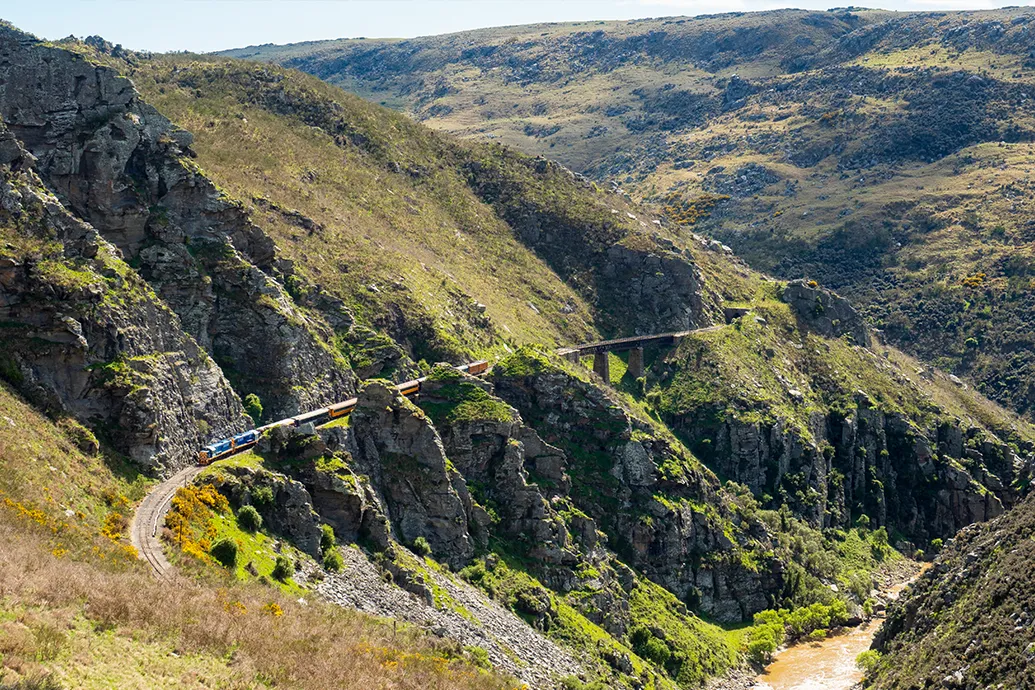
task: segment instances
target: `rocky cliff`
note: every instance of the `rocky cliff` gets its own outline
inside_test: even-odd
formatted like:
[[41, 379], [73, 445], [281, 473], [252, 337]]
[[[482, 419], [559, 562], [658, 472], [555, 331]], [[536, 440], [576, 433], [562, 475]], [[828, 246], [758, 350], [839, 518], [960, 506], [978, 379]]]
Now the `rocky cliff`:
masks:
[[89, 225], [71, 215], [43, 185], [32, 157], [0, 123], [0, 229], [5, 243], [0, 252], [0, 321], [4, 328], [3, 376], [36, 403], [56, 415], [72, 415], [96, 431], [101, 438], [143, 466], [167, 470], [192, 461], [198, 447], [208, 441], [210, 434], [226, 434], [246, 427], [241, 402], [214, 362], [182, 328], [180, 321], [122, 259], [121, 252]]
[[281, 282], [292, 274], [290, 263], [279, 261], [273, 241], [247, 218], [240, 205], [227, 197], [202, 174], [191, 158], [191, 134], [178, 128], [141, 100], [132, 83], [110, 68], [99, 66], [72, 51], [51, 47], [8, 27], [0, 27], [0, 114], [13, 134], [37, 159], [41, 177], [65, 206], [113, 243], [179, 317], [183, 327], [227, 373], [240, 395], [258, 393], [271, 414], [293, 413], [345, 396], [354, 390], [354, 375], [327, 343], [334, 334], [326, 321], [294, 303]]
[[672, 428], [684, 438], [701, 459], [723, 477], [744, 484], [767, 505], [785, 504], [817, 528], [846, 528], [863, 515], [875, 525], [884, 525], [921, 544], [949, 536], [965, 525], [997, 516], [1016, 501], [1032, 470], [1032, 438], [1015, 425], [991, 422], [993, 418], [977, 414], [964, 383], [930, 372], [889, 349], [880, 356], [853, 343], [870, 341], [870, 334], [856, 311], [836, 295], [801, 282], [776, 290], [771, 300], [757, 301], [725, 329], [692, 335], [670, 353], [663, 353], [648, 370], [646, 387]]

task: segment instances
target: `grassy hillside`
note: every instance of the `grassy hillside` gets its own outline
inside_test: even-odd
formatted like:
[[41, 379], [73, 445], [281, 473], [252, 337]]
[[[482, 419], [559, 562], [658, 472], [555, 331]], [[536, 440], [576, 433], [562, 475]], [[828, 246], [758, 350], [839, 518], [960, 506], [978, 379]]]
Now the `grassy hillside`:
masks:
[[[251, 219], [274, 239], [280, 253], [309, 282], [343, 300], [362, 328], [341, 339], [340, 347], [361, 374], [378, 373], [365, 365], [393, 348], [367, 328], [389, 334], [416, 360], [456, 359], [499, 350], [506, 344], [576, 342], [630, 329], [619, 315], [636, 307], [600, 274], [604, 254], [614, 243], [635, 246], [660, 228], [635, 216], [625, 199], [598, 191], [555, 166], [489, 145], [468, 146], [297, 72], [224, 59], [184, 55], [120, 60], [75, 43], [66, 45], [125, 72], [151, 104], [194, 135], [195, 165], [248, 210]], [[287, 285], [298, 301], [323, 306], [300, 286]]]
[[40, 415], [5, 385], [0, 383], [0, 583], [0, 682], [6, 687], [82, 688], [138, 687], [229, 688], [300, 687], [513, 687], [459, 660], [459, 651], [404, 628], [398, 631], [363, 614], [318, 604], [304, 606], [275, 590], [212, 578], [171, 584], [157, 582], [137, 558], [124, 534], [133, 506], [150, 484], [120, 458], [83, 441], [88, 432], [71, 420], [52, 421]]
[[874, 647], [884, 654], [866, 680], [865, 687], [887, 689], [944, 686], [956, 687], [1001, 685], [1005, 687], [1026, 687], [1035, 682], [1031, 656], [1035, 646], [1031, 616], [1033, 577], [1032, 562], [1035, 557], [1035, 504], [1030, 499], [1002, 518], [987, 524], [966, 529], [949, 544], [930, 570], [907, 591], [891, 611]]
[[893, 13], [876, 10], [782, 11], [634, 21], [522, 26], [400, 41], [347, 40], [245, 48], [227, 54], [294, 66], [414, 115], [426, 123], [476, 140], [493, 139], [557, 159], [601, 182], [610, 181], [666, 213], [677, 227], [692, 226], [721, 238], [757, 267], [785, 278], [812, 277], [855, 300], [892, 341], [929, 362], [975, 381], [982, 391], [1006, 405], [1030, 414], [1035, 402], [1032, 384], [1030, 220], [1035, 125], [1028, 102], [1035, 88], [1035, 50], [1028, 30], [1035, 16], [1026, 8], [979, 12]]
[[[436, 368], [418, 408], [378, 380], [365, 383], [352, 417], [322, 435], [284, 429], [265, 436], [257, 451], [211, 469], [176, 498], [167, 536], [181, 547], [175, 562], [197, 585], [153, 583], [122, 542], [127, 513], [148, 483], [76, 422], [42, 418], [5, 387], [10, 429], [0, 432], [0, 485], [6, 493], [1, 588], [12, 645], [2, 658], [19, 677], [48, 672], [65, 685], [154, 683], [191, 673], [234, 687], [510, 687], [512, 682], [469, 666], [490, 654], [380, 623], [348, 610], [298, 602], [314, 590], [353, 608], [348, 588], [366, 573], [371, 592], [403, 597], [375, 610], [426, 624], [432, 612], [481, 629], [487, 596], [506, 610], [507, 634], [486, 642], [500, 668], [528, 671], [544, 648], [577, 659], [567, 686], [692, 687], [740, 662], [752, 632], [731, 633], [696, 614], [739, 622], [772, 607], [766, 626], [816, 614], [800, 635], [845, 623], [869, 598], [875, 575], [902, 565], [894, 546], [927, 548], [962, 525], [997, 514], [1026, 491], [1035, 431], [973, 390], [885, 346], [863, 347], [870, 337], [849, 305], [815, 284], [801, 283], [806, 306], [785, 301], [788, 284], [769, 279], [679, 224], [731, 212], [721, 187], [706, 197], [666, 201], [669, 223], [555, 164], [492, 143], [460, 141], [294, 70], [221, 57], [124, 54], [94, 39], [43, 47], [7, 34], [22, 63], [41, 64], [36, 51], [71, 64], [61, 75], [70, 89], [100, 61], [131, 77], [140, 96], [118, 79], [134, 106], [109, 121], [79, 123], [83, 140], [115, 143], [129, 124], [165, 127], [152, 107], [186, 129], [162, 129], [149, 165], [176, 168], [178, 185], [217, 183], [220, 215], [245, 210], [256, 247], [271, 237], [262, 279], [244, 301], [227, 301], [210, 325], [217, 330], [240, 305], [280, 300], [321, 321], [321, 342], [362, 378], [407, 376], [437, 360], [499, 355], [491, 383]], [[617, 356], [611, 389], [585, 369], [550, 355], [550, 347], [607, 335], [715, 325], [666, 351], [649, 351], [647, 376], [633, 381]], [[198, 243], [158, 207], [148, 208], [141, 260], [104, 249], [110, 281], [160, 303], [183, 296], [178, 289], [150, 292], [140, 280], [165, 253], [234, 260], [233, 246]], [[658, 59], [686, 54], [713, 67], [742, 58], [780, 64], [780, 54], [753, 51], [752, 37], [786, 35], [754, 17], [742, 33], [715, 40], [712, 55], [690, 40], [659, 50]], [[45, 257], [70, 291], [84, 286], [68, 268], [87, 264], [52, 242], [43, 251], [11, 242], [9, 263], [34, 280]], [[25, 371], [81, 372], [80, 364], [56, 366], [41, 358], [37, 330], [25, 329]], [[156, 663], [118, 680], [109, 658], [132, 654], [133, 644]], [[18, 145], [1, 147], [11, 171], [39, 182]], [[12, 125], [8, 145], [40, 133], [7, 101]], [[224, 571], [214, 553], [223, 537], [236, 541], [242, 558]], [[789, 13], [821, 39], [855, 18], [809, 24], [808, 13]], [[125, 385], [141, 399], [153, 400], [168, 387], [151, 378]], [[603, 47], [623, 65], [638, 40], [633, 27], [620, 43]], [[19, 242], [49, 235], [50, 225], [4, 227]], [[213, 219], [204, 231], [219, 240], [247, 219]], [[257, 309], [272, 339], [294, 324]], [[141, 180], [139, 157], [126, 154], [119, 181]], [[216, 301], [241, 289], [240, 274], [221, 275]], [[40, 177], [54, 186], [53, 152], [42, 146]], [[349, 552], [323, 542], [331, 519]], [[159, 436], [178, 426], [162, 418], [147, 428]], [[102, 370], [120, 382], [129, 367], [117, 362]], [[335, 576], [335, 554], [356, 568]], [[62, 471], [70, 479], [57, 490], [45, 488]], [[509, 636], [534, 645], [515, 653]], [[163, 311], [168, 329], [186, 324]], [[150, 198], [125, 185], [137, 205]], [[24, 312], [45, 302], [32, 292]], [[120, 341], [118, 325], [98, 331]], [[75, 179], [92, 184], [89, 165]], [[286, 554], [303, 568], [292, 575]]]

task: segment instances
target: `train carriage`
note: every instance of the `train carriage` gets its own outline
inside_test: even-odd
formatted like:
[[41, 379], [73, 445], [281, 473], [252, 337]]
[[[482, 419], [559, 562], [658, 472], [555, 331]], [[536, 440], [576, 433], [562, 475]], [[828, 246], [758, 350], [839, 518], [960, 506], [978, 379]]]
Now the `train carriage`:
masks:
[[[255, 445], [264, 431], [280, 426], [290, 426], [297, 427], [303, 424], [312, 423], [317, 426], [346, 416], [354, 410], [358, 402], [357, 397], [289, 418], [280, 420], [242, 433], [227, 439], [217, 441], [202, 448], [198, 454], [198, 464], [205, 465]], [[395, 389], [404, 396], [411, 396], [420, 392], [421, 386], [426, 377], [398, 384]], [[489, 369], [489, 361], [480, 360], [455, 368], [460, 371], [475, 375], [483, 373]]]

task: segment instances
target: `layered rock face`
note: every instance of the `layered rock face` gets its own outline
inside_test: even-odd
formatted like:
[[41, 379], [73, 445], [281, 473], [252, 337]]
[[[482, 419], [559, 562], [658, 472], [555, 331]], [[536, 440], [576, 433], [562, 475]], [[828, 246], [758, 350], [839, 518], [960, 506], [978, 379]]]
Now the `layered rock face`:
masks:
[[789, 282], [784, 289], [783, 298], [792, 308], [804, 327], [825, 337], [837, 338], [848, 335], [856, 345], [869, 347], [872, 343], [869, 327], [863, 318], [846, 299], [828, 290], [819, 287], [813, 282], [798, 280]]
[[228, 198], [198, 171], [190, 158], [191, 134], [176, 127], [141, 100], [130, 81], [71, 52], [49, 47], [13, 29], [0, 27], [0, 114], [13, 133], [38, 160], [41, 176], [67, 207], [116, 245], [181, 319], [183, 327], [228, 373], [241, 394], [257, 392], [271, 414], [292, 413], [345, 396], [354, 390], [354, 376], [326, 343], [333, 334], [327, 323], [296, 305], [278, 281], [291, 273], [290, 263], [277, 261], [274, 243]]
[[[769, 539], [763, 525], [745, 520], [735, 542], [724, 529], [734, 517], [734, 509], [719, 489], [718, 479], [674, 442], [628, 411], [600, 387], [581, 381], [559, 369], [526, 376], [512, 376], [500, 371], [494, 380], [497, 395], [517, 408], [544, 440], [564, 450], [560, 463], [550, 455], [545, 469], [566, 478], [570, 474], [571, 502], [598, 522], [620, 557], [683, 600], [722, 620], [739, 620], [769, 606], [782, 585], [782, 563], [770, 558], [758, 569], [744, 566], [739, 555], [756, 539]], [[544, 483], [561, 496], [567, 493], [566, 485], [548, 477]], [[531, 476], [538, 477], [538, 463], [534, 463]]]
[[721, 475], [748, 486], [756, 495], [780, 498], [814, 526], [840, 528], [851, 526], [853, 514], [865, 513], [879, 525], [888, 525], [921, 542], [951, 534], [966, 525], [998, 516], [1017, 499], [1010, 485], [1024, 473], [1022, 460], [1005, 444], [984, 438], [980, 429], [943, 424], [925, 428], [896, 413], [885, 413], [860, 393], [857, 407], [846, 413], [813, 414], [810, 439], [791, 426], [779, 421], [764, 423], [726, 417], [717, 428], [708, 425], [686, 427], [691, 438], [715, 440], [705, 458]]
[[4, 323], [3, 376], [38, 404], [56, 414], [70, 414], [91, 427], [104, 439], [144, 467], [172, 469], [193, 461], [196, 450], [213, 434], [227, 434], [247, 427], [240, 400], [210, 357], [182, 329], [179, 320], [120, 258], [120, 252], [89, 225], [71, 215], [43, 186], [34, 169], [33, 157], [0, 124], [0, 232], [6, 242], [0, 252], [0, 322]]
[[473, 505], [465, 481], [448, 460], [440, 438], [422, 412], [393, 389], [379, 382], [370, 382], [364, 388], [356, 408], [352, 414], [348, 447], [358, 472], [369, 477], [386, 510], [398, 540], [410, 545], [419, 537], [425, 538], [438, 559], [454, 567], [465, 565], [474, 554], [476, 545], [485, 545], [487, 516]]

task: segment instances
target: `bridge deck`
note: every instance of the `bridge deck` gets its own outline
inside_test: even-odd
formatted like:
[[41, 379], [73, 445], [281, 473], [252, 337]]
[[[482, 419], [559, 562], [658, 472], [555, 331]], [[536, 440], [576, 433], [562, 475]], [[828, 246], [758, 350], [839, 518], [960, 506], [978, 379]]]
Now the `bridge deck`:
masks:
[[596, 354], [607, 352], [617, 352], [657, 344], [666, 345], [671, 344], [681, 338], [694, 333], [711, 330], [717, 328], [713, 326], [706, 328], [640, 336], [632, 336], [583, 344], [557, 350], [557, 355], [567, 355], [577, 352], [582, 355]]

